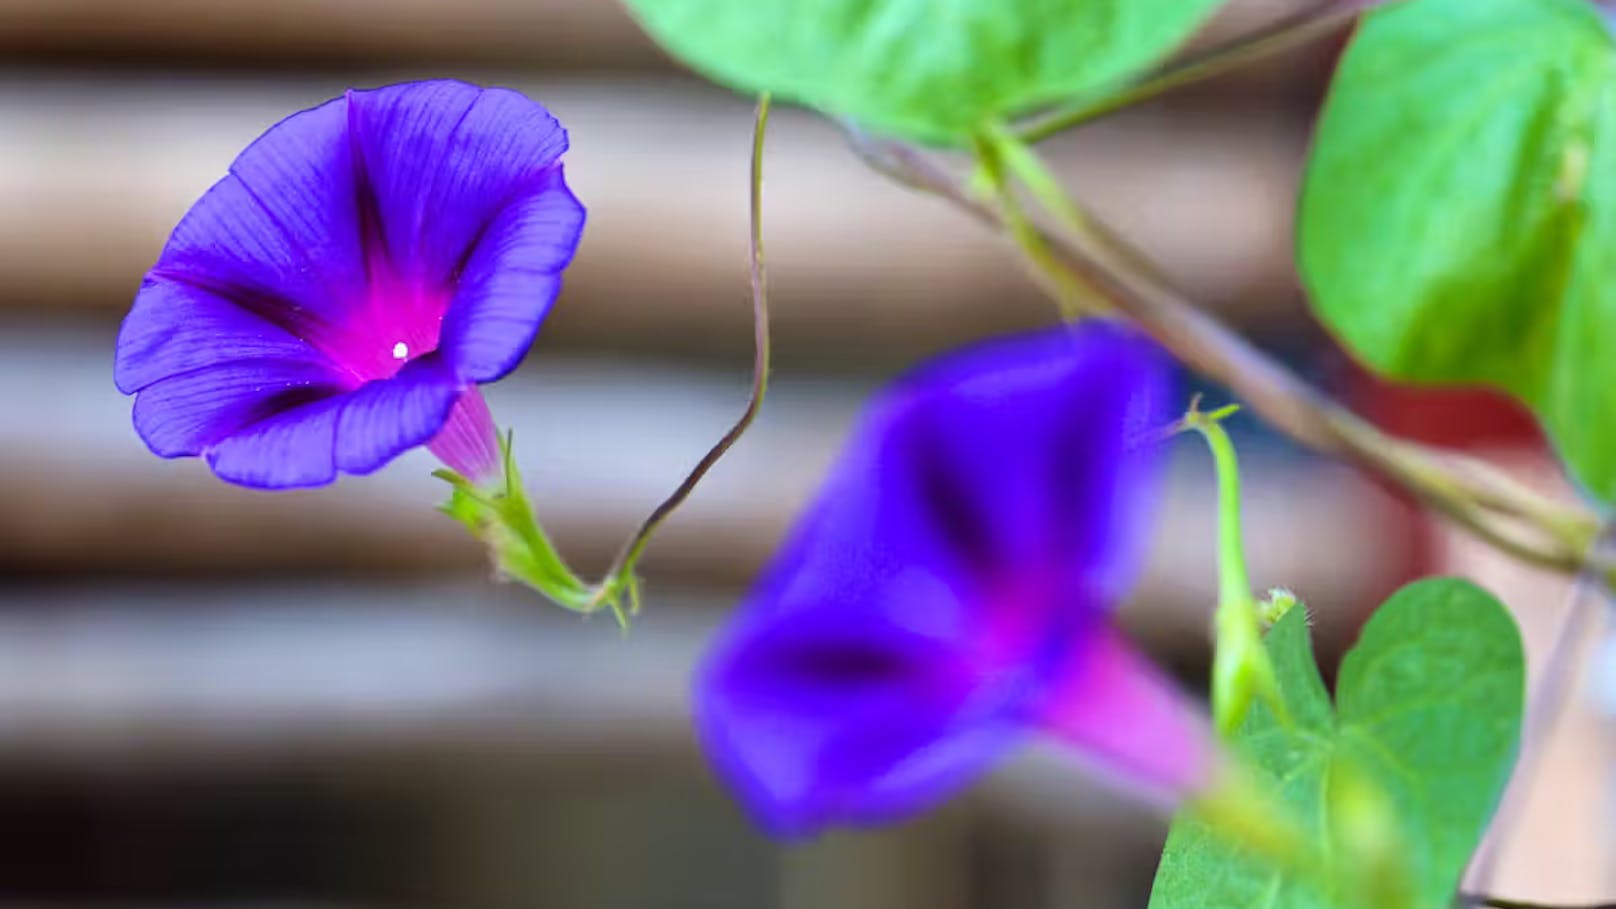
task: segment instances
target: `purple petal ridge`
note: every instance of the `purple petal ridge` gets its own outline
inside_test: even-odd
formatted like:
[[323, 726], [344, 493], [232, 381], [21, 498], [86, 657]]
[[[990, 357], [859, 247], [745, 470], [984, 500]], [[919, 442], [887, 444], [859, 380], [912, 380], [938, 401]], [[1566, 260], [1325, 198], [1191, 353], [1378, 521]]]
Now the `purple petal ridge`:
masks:
[[167, 457], [202, 455], [223, 479], [267, 489], [330, 483], [340, 472], [365, 474], [439, 435], [462, 394], [508, 373], [520, 361], [552, 306], [583, 229], [584, 209], [565, 184], [560, 161], [568, 136], [546, 109], [513, 91], [434, 80], [353, 92], [281, 121], [246, 149], [182, 220], [139, 291], [119, 336], [114, 376], [120, 391], [136, 395], [135, 428], [155, 453]]
[[883, 823], [934, 805], [974, 779], [1028, 731], [1051, 732], [1150, 786], [1181, 794], [1206, 752], [1195, 710], [1160, 710], [1148, 738], [1183, 753], [1151, 764], [1127, 748], [1135, 739], [1108, 704], [1142, 702], [1159, 680], [1144, 661], [1121, 658], [1110, 614], [1138, 570], [1159, 487], [1160, 453], [1150, 434], [1166, 422], [1171, 364], [1154, 344], [1123, 325], [1097, 323], [993, 340], [944, 357], [905, 376], [870, 405], [817, 497], [753, 592], [723, 631], [696, 676], [697, 734], [716, 767], [763, 826], [784, 837], [810, 834], [828, 825]]

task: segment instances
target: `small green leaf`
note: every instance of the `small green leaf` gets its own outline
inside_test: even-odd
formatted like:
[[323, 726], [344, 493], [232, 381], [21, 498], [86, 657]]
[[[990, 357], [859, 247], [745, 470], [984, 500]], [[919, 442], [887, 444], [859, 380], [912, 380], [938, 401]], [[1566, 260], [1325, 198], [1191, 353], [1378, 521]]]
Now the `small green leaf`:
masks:
[[1318, 830], [1320, 851], [1343, 866], [1323, 870], [1331, 888], [1292, 877], [1239, 851], [1210, 829], [1186, 817], [1175, 822], [1162, 858], [1150, 904], [1153, 909], [1200, 909], [1205, 906], [1277, 909], [1343, 909], [1368, 903], [1389, 908], [1389, 894], [1407, 894], [1418, 909], [1446, 908], [1508, 777], [1519, 733], [1524, 687], [1524, 658], [1514, 621], [1495, 599], [1467, 581], [1431, 578], [1405, 587], [1381, 606], [1343, 662], [1334, 711], [1314, 663], [1304, 610], [1292, 608], [1275, 623], [1266, 639], [1293, 724], [1281, 727], [1265, 704], [1256, 704], [1235, 737], [1236, 746], [1309, 830]]
[[1616, 193], [1616, 41], [1606, 20], [1589, 0], [1410, 0], [1369, 15], [1343, 59], [1319, 125], [1300, 204], [1298, 262], [1318, 314], [1361, 360], [1391, 378], [1418, 382], [1487, 384], [1513, 394], [1534, 409], [1581, 482], [1604, 499], [1616, 495], [1616, 357]]
[[1057, 101], [1106, 88], [1155, 61], [1181, 42], [1224, 0], [626, 0], [647, 31], [669, 51], [709, 77], [746, 93], [767, 92], [879, 130], [924, 140], [960, 144], [983, 125]]

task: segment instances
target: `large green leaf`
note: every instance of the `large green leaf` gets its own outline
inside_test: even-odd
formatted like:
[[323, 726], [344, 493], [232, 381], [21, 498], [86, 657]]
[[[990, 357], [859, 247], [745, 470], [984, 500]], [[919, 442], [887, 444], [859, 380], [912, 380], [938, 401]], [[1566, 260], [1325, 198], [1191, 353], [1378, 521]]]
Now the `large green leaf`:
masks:
[[746, 92], [767, 91], [878, 130], [931, 141], [959, 142], [990, 121], [1103, 87], [1151, 63], [1188, 36], [1223, 0], [626, 0], [648, 32], [675, 55], [717, 81]]
[[[1410, 874], [1417, 905], [1425, 909], [1448, 907], [1466, 862], [1481, 836], [1512, 765], [1520, 724], [1524, 686], [1524, 657], [1514, 621], [1495, 599], [1467, 581], [1431, 578], [1405, 587], [1381, 606], [1341, 665], [1334, 711], [1315, 667], [1304, 610], [1292, 609], [1269, 632], [1267, 641], [1293, 725], [1282, 727], [1264, 705], [1255, 705], [1236, 735], [1236, 746], [1309, 831], [1317, 831], [1326, 852], [1332, 824], [1328, 813], [1340, 807], [1330, 788], [1349, 771], [1376, 786], [1392, 810], [1402, 860]], [[1158, 872], [1150, 904], [1153, 909], [1247, 909], [1340, 909], [1347, 899], [1248, 856], [1203, 825], [1183, 817], [1174, 824]], [[1352, 868], [1344, 868], [1340, 880], [1359, 886]]]
[[1485, 383], [1512, 393], [1534, 409], [1581, 481], [1603, 498], [1616, 496], [1616, 231], [1616, 43], [1605, 19], [1590, 0], [1411, 0], [1370, 15], [1344, 56], [1319, 125], [1300, 207], [1299, 263], [1318, 313], [1359, 358], [1390, 377], [1411, 381]]

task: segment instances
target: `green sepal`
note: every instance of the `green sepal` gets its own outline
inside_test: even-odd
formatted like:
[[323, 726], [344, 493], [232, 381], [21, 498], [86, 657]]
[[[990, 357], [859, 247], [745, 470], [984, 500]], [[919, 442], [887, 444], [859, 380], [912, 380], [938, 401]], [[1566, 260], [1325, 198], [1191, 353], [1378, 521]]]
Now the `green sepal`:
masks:
[[567, 564], [539, 522], [523, 486], [512, 453], [510, 435], [501, 438], [502, 477], [482, 486], [449, 469], [437, 469], [432, 475], [451, 485], [450, 497], [439, 509], [465, 527], [488, 547], [493, 565], [503, 575], [530, 587], [562, 607], [585, 615], [609, 608], [621, 624], [627, 626], [628, 616], [638, 611], [638, 584], [631, 567], [597, 585], [580, 578]]
[[1244, 603], [1220, 606], [1215, 619], [1215, 646], [1211, 687], [1211, 700], [1215, 725], [1220, 735], [1226, 738], [1233, 735], [1244, 719], [1254, 701], [1260, 699], [1284, 722], [1289, 722], [1289, 715], [1281, 694], [1275, 670], [1262, 638], [1255, 602], [1248, 598]]

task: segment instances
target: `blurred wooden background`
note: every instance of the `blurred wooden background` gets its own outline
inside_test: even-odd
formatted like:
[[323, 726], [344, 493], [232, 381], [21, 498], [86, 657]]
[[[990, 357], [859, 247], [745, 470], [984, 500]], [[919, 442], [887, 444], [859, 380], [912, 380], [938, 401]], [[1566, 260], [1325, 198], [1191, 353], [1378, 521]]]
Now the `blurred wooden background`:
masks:
[[[822, 121], [786, 110], [770, 136], [765, 203], [779, 368], [764, 419], [669, 526], [645, 563], [649, 614], [626, 636], [491, 583], [478, 548], [431, 508], [441, 494], [423, 454], [330, 489], [271, 495], [226, 487], [195, 461], [163, 462], [145, 451], [109, 378], [115, 327], [172, 225], [248, 141], [281, 117], [352, 87], [440, 75], [518, 87], [552, 108], [572, 133], [568, 175], [591, 212], [587, 235], [558, 310], [520, 373], [490, 391], [553, 534], [582, 567], [596, 569], [735, 415], [750, 361], [744, 229], [750, 103], [682, 74], [605, 0], [0, 0], [0, 534], [0, 813], [15, 862], [0, 868], [0, 899], [562, 907], [1008, 907], [1141, 905], [1163, 821], [1104, 794], [1061, 759], [1041, 752], [1020, 760], [961, 803], [909, 828], [782, 852], [756, 837], [702, 770], [686, 731], [684, 680], [692, 659], [806, 497], [867, 391], [917, 358], [992, 332], [1050, 322], [1054, 315], [1000, 244], [944, 209], [867, 174]], [[1348, 373], [1303, 313], [1290, 264], [1291, 203], [1311, 120], [1340, 36], [1048, 143], [1060, 172], [1079, 193], [1222, 315], [1329, 383]], [[1255, 580], [1293, 588], [1316, 608], [1325, 652], [1339, 648], [1361, 612], [1432, 555], [1433, 536], [1392, 499], [1354, 473], [1303, 456], [1246, 422], [1241, 440], [1249, 474], [1248, 522]], [[1210, 470], [1200, 450], [1184, 446], [1152, 565], [1127, 616], [1134, 633], [1192, 682], [1204, 673], [1206, 616], [1214, 594]], [[1235, 0], [1196, 44], [1225, 39], [1310, 4], [1302, 0]]]

